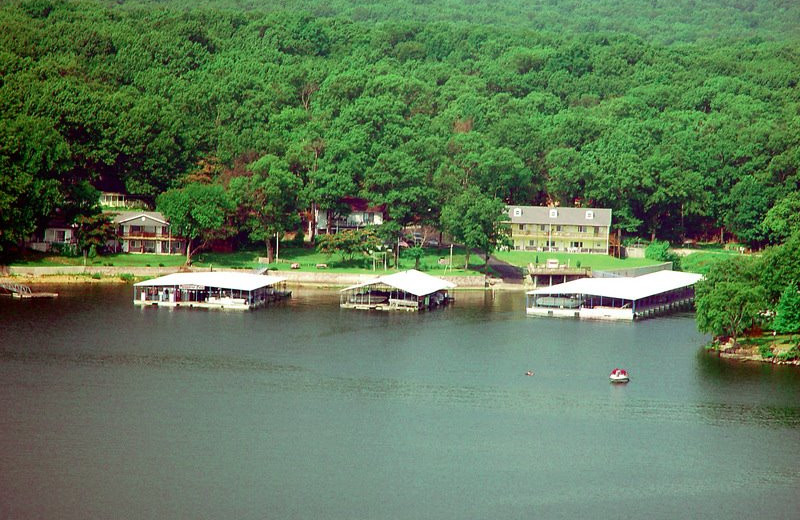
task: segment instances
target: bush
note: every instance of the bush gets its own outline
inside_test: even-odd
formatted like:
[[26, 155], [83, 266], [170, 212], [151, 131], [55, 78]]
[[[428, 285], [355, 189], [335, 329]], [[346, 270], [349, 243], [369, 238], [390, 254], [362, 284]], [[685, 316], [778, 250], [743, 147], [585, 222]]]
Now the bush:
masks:
[[645, 250], [645, 258], [663, 262], [672, 262], [674, 271], [681, 271], [680, 258], [677, 254], [670, 250], [670, 244], [666, 241], [653, 241]]
[[795, 283], [790, 283], [784, 290], [776, 307], [775, 316], [773, 323], [773, 329], [779, 333], [794, 333], [800, 330], [800, 292], [799, 294]]
[[91, 275], [92, 280], [93, 279], [98, 280], [102, 278], [102, 274], [96, 272]]
[[303, 247], [304, 245], [305, 234], [301, 230], [296, 232], [294, 238], [288, 241], [288, 245], [294, 247]]
[[774, 357], [774, 353], [772, 351], [771, 345], [769, 344], [763, 344], [759, 346], [759, 354], [760, 354], [762, 358], [767, 359]]
[[77, 249], [74, 244], [62, 243], [55, 243], [51, 245], [51, 251], [59, 256], [77, 256]]
[[776, 356], [779, 360], [785, 361], [789, 361], [793, 360], [800, 359], [800, 350], [796, 344], [787, 351], [781, 353]]
[[129, 283], [133, 281], [134, 280], [134, 276], [132, 274], [128, 273], [123, 273], [119, 275], [119, 278], [123, 281]]

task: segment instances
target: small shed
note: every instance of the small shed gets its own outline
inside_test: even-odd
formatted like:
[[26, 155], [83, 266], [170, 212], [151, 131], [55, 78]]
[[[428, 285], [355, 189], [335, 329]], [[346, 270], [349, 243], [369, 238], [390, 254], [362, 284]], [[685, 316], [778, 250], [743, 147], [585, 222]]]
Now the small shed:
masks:
[[340, 307], [345, 308], [385, 310], [397, 310], [418, 311], [446, 304], [452, 299], [447, 291], [456, 287], [454, 283], [412, 269], [410, 270], [379, 277], [340, 290]]
[[134, 304], [174, 307], [180, 306], [246, 310], [263, 306], [270, 302], [285, 298], [292, 294], [285, 289], [285, 277], [280, 277], [238, 272], [214, 271], [216, 272], [199, 272], [175, 273], [134, 284]]

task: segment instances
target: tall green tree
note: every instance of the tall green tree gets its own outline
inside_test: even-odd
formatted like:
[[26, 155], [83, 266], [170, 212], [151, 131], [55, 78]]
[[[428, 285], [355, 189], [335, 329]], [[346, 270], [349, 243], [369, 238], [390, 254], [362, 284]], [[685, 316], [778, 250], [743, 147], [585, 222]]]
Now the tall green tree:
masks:
[[85, 266], [87, 258], [91, 251], [96, 251], [101, 249], [110, 241], [114, 240], [117, 236], [112, 214], [99, 213], [94, 215], [89, 216], [81, 215], [76, 218], [75, 222], [76, 226], [74, 230], [78, 250], [82, 253]]
[[760, 320], [764, 312], [769, 306], [768, 291], [760, 284], [759, 276], [763, 267], [760, 259], [752, 257], [734, 257], [715, 264], [708, 271], [705, 278], [696, 285], [696, 319], [699, 331], [711, 333], [716, 337], [730, 337], [735, 344], [739, 335]]
[[234, 205], [223, 187], [217, 184], [208, 184], [192, 183], [183, 188], [169, 190], [157, 197], [157, 208], [169, 221], [174, 234], [187, 239], [186, 254], [186, 264], [190, 266], [193, 255], [198, 251], [208, 246], [212, 240], [230, 237], [233, 231], [231, 220], [234, 209]]
[[505, 246], [509, 245], [508, 235], [509, 231], [506, 222], [505, 205], [501, 200], [485, 195], [475, 187], [470, 187], [445, 206], [442, 211], [442, 225], [455, 241], [462, 243], [466, 249], [465, 269], [469, 267], [470, 250], [476, 249], [485, 255], [487, 271], [490, 255], [500, 246]]
[[234, 178], [230, 181], [229, 190], [237, 209], [237, 218], [240, 224], [248, 233], [251, 240], [264, 242], [269, 264], [274, 261], [274, 239], [281, 236], [287, 231], [296, 230], [300, 222], [299, 211], [301, 204], [300, 196], [302, 184], [301, 178], [289, 171], [286, 161], [272, 155], [265, 155], [250, 165], [251, 174]]

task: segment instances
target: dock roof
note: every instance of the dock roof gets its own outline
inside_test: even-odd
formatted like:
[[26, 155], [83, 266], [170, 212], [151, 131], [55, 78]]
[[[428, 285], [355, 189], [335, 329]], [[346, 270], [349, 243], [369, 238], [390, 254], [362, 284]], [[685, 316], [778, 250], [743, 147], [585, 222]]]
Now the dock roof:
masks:
[[136, 283], [135, 286], [144, 287], [166, 287], [188, 285], [247, 291], [251, 291], [276, 284], [285, 280], [285, 277], [262, 275], [238, 272], [215, 271], [213, 272], [198, 272], [176, 273]]
[[540, 295], [580, 294], [630, 300], [637, 300], [684, 287], [692, 286], [704, 277], [698, 274], [672, 271], [659, 271], [637, 277], [599, 278], [584, 278], [530, 291], [526, 294]]
[[382, 284], [398, 289], [417, 296], [422, 296], [434, 293], [441, 290], [455, 288], [456, 284], [421, 272], [416, 270], [409, 270], [375, 278], [343, 289], [339, 292], [342, 292], [371, 285]]

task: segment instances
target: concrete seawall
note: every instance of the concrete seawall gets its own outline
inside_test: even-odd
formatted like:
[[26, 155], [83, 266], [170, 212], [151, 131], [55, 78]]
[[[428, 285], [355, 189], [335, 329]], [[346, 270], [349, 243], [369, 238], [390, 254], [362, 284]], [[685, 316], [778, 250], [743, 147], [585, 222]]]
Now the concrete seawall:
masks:
[[[44, 267], [10, 266], [0, 266], [0, 277], [5, 276], [40, 278], [42, 282], [47, 282], [46, 277], [69, 276], [86, 276], [99, 275], [105, 277], [117, 277], [128, 274], [137, 277], [155, 277], [181, 271], [175, 267], [132, 267], [104, 266], [48, 266]], [[269, 274], [286, 277], [288, 284], [309, 285], [329, 287], [344, 287], [360, 283], [376, 277], [378, 273], [361, 274], [349, 273], [294, 271], [270, 271]], [[445, 278], [454, 283], [460, 288], [484, 288], [484, 278], [481, 274], [473, 276], [449, 276]], [[218, 271], [233, 271], [252, 272], [248, 269], [214, 269]], [[192, 271], [209, 271], [211, 268], [193, 268]]]

